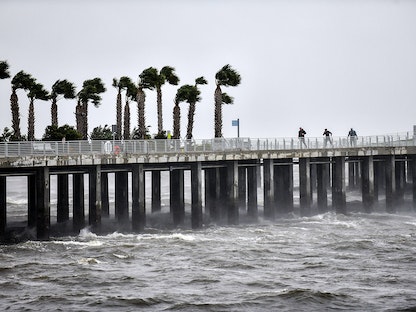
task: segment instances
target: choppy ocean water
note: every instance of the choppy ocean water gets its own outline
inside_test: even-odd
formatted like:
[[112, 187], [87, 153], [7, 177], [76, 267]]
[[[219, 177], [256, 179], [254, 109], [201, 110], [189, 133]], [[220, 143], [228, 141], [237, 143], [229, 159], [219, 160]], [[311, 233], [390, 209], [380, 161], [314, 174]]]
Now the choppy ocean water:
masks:
[[[294, 214], [271, 222], [260, 219], [259, 223], [234, 226], [208, 226], [200, 230], [176, 229], [167, 230], [149, 228], [144, 234], [136, 234], [115, 232], [107, 235], [96, 235], [85, 229], [79, 235], [53, 238], [49, 242], [28, 241], [12, 245], [0, 245], [0, 310], [19, 311], [258, 311], [416, 311], [416, 214], [405, 208], [394, 215], [380, 211], [370, 214], [354, 212], [348, 215], [338, 215], [332, 212], [305, 218]], [[25, 204], [16, 189], [9, 191], [9, 202], [16, 210]]]

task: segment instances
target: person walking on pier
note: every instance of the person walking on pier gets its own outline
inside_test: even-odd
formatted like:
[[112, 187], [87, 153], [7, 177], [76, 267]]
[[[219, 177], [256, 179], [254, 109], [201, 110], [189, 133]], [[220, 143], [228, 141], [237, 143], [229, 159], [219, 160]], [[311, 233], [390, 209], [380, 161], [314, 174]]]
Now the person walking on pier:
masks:
[[351, 128], [348, 134], [348, 136], [350, 140], [350, 146], [354, 146], [355, 147], [357, 143], [357, 135], [356, 131], [352, 128]]
[[330, 143], [333, 148], [332, 137], [331, 139], [332, 135], [332, 131], [331, 133], [328, 129], [325, 128], [323, 135], [325, 136], [324, 141], [324, 148], [326, 148], [328, 142]]
[[307, 147], [307, 146], [305, 142], [305, 136], [306, 132], [301, 126], [299, 129], [298, 135], [300, 146], [301, 149], [303, 145], [306, 149]]

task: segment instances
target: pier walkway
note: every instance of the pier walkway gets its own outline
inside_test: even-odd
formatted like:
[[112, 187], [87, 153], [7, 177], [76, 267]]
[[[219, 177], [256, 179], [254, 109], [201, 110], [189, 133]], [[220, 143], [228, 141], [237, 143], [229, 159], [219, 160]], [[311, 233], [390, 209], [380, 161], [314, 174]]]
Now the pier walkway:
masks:
[[[398, 134], [352, 138], [344, 137], [333, 137], [330, 142], [325, 142], [324, 138], [305, 138], [306, 147], [301, 145], [298, 138], [283, 138], [263, 139], [241, 138], [194, 140], [65, 141], [0, 142], [0, 240], [7, 240], [9, 233], [7, 198], [7, 176], [27, 176], [27, 216], [26, 229], [35, 229], [36, 239], [49, 239], [51, 232], [50, 176], [55, 175], [57, 180], [57, 196], [55, 228], [61, 226], [72, 233], [76, 233], [88, 224], [94, 232], [105, 231], [102, 220], [111, 216], [109, 206], [109, 174], [114, 174], [115, 205], [114, 218], [120, 229], [141, 232], [146, 229], [146, 215], [161, 211], [161, 172], [168, 172], [171, 223], [181, 227], [185, 221], [185, 187], [184, 171], [190, 171], [191, 207], [189, 212], [191, 228], [199, 228], [209, 223], [238, 224], [241, 215], [255, 222], [259, 216], [272, 220], [278, 216], [296, 211], [305, 216], [325, 212], [331, 209], [339, 213], [347, 213], [346, 194], [349, 190], [360, 190], [362, 197], [362, 210], [370, 213], [381, 194], [385, 197], [386, 212], [395, 212], [407, 189], [416, 203], [416, 145], [414, 133]], [[151, 176], [151, 209], [146, 209], [146, 194], [145, 175], [147, 171]], [[258, 205], [260, 194], [262, 205]], [[88, 196], [87, 205], [83, 197]]]

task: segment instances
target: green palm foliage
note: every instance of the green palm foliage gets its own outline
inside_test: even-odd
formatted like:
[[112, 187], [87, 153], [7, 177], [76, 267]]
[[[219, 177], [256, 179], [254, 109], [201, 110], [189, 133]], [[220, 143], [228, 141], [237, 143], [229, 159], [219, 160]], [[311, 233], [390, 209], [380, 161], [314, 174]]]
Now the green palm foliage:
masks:
[[206, 79], [204, 77], [200, 77], [195, 80], [195, 82], [194, 91], [189, 94], [190, 95], [187, 101], [189, 104], [188, 118], [187, 135], [186, 137], [189, 141], [193, 136], [192, 131], [193, 133], [194, 118], [196, 107], [196, 103], [200, 101], [201, 100], [200, 96], [200, 92], [197, 87], [199, 85], [204, 85], [208, 83]]
[[36, 138], [34, 137], [35, 131], [35, 123], [34, 104], [34, 100], [39, 99], [39, 100], [43, 100], [45, 101], [49, 99], [49, 92], [45, 90], [43, 85], [35, 82], [31, 85], [29, 89], [28, 97], [30, 101], [29, 107], [28, 118], [28, 132], [27, 136], [29, 141], [32, 141]]
[[221, 86], [229, 87], [227, 86], [238, 86], [241, 82], [241, 78], [240, 74], [236, 71], [229, 65], [225, 65], [222, 69], [217, 72], [215, 77], [216, 79], [216, 88], [214, 96], [215, 100], [215, 137], [222, 137], [222, 104], [232, 104], [234, 99], [221, 91]]
[[163, 125], [162, 102], [162, 96], [161, 87], [167, 82], [172, 85], [178, 85], [180, 79], [176, 76], [174, 67], [166, 66], [159, 71], [155, 68], [151, 67], [143, 71], [139, 76], [141, 80], [141, 84], [143, 88], [146, 88], [151, 90], [156, 89], [157, 93], [157, 103], [158, 125], [158, 135], [161, 135], [163, 132]]
[[51, 125], [54, 126], [58, 127], [58, 105], [57, 107], [58, 96], [61, 95], [66, 99], [74, 99], [76, 96], [75, 89], [75, 85], [72, 83], [66, 80], [58, 80], [53, 84], [52, 88], [51, 95], [50, 97], [52, 101], [51, 108]]
[[20, 71], [13, 77], [11, 82], [12, 86], [12, 93], [10, 99], [11, 104], [12, 122], [12, 127], [13, 133], [10, 139], [14, 141], [21, 140], [22, 138], [20, 127], [20, 110], [18, 101], [18, 97], [16, 91], [20, 89], [27, 91], [29, 91], [32, 85], [35, 84], [35, 79], [31, 75], [24, 72], [25, 71]]
[[7, 62], [5, 61], [0, 61], [0, 79], [5, 79], [10, 78], [10, 74], [8, 70], [9, 68], [9, 66]]
[[198, 102], [201, 100], [200, 96], [200, 92], [197, 87], [198, 84], [207, 84], [205, 77], [200, 77], [195, 80], [195, 85], [185, 85], [180, 87], [177, 92], [175, 99], [174, 116], [173, 120], [174, 124], [173, 130], [174, 130], [173, 138], [180, 138], [180, 113], [179, 102], [186, 102], [189, 104], [187, 132], [186, 139], [192, 139], [192, 134], [196, 104]]
[[78, 92], [78, 104], [76, 110], [77, 126], [77, 130], [81, 133], [84, 140], [87, 139], [88, 133], [88, 105], [90, 101], [92, 102], [95, 107], [99, 107], [102, 98], [101, 98], [100, 94], [106, 91], [106, 89], [103, 83], [100, 78], [96, 78], [84, 81], [81, 91]]

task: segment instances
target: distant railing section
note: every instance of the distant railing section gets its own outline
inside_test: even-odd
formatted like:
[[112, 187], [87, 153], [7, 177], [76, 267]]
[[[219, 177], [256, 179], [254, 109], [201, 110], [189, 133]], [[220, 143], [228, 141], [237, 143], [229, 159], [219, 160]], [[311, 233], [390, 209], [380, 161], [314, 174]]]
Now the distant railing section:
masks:
[[347, 137], [314, 138], [310, 137], [304, 138], [305, 145], [297, 138], [268, 138], [264, 139], [248, 138], [220, 138], [196, 140], [169, 139], [143, 140], [113, 140], [101, 141], [97, 140], [85, 141], [32, 141], [10, 142], [0, 142], [0, 158], [11, 157], [42, 156], [42, 155], [55, 156], [98, 155], [120, 156], [129, 155], [168, 154], [176, 153], [203, 152], [210, 153], [250, 151], [285, 150], [297, 150], [359, 148], [415, 146], [416, 138], [412, 133], [401, 133], [403, 134], [388, 135], [366, 136], [353, 138]]

